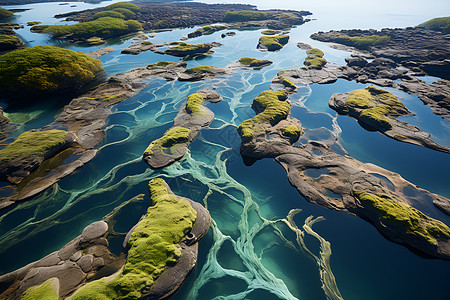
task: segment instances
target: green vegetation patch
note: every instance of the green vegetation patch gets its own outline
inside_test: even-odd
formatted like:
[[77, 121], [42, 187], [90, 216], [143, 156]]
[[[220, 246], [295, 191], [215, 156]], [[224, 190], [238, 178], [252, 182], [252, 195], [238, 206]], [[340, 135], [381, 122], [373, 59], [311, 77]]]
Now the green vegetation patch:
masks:
[[351, 37], [347, 35], [343, 34], [339, 34], [335, 39], [336, 42], [339, 43], [349, 46], [352, 46], [361, 49], [366, 49], [370, 47], [371, 46], [387, 44], [390, 40], [390, 37], [386, 35], [381, 36], [379, 35], [367, 35], [353, 36]]
[[32, 26], [37, 25], [41, 23], [40, 21], [30, 21], [32, 22], [27, 22], [27, 26]]
[[126, 8], [114, 8], [113, 11], [118, 12], [124, 16], [129, 19], [130, 18], [134, 17], [136, 14], [136, 13]]
[[368, 90], [368, 89], [364, 88], [366, 89], [359, 89], [351, 92], [350, 96], [346, 99], [346, 103], [351, 106], [354, 107], [366, 109], [372, 106], [371, 102], [375, 100], [375, 99]]
[[258, 124], [265, 123], [269, 123], [273, 126], [282, 120], [287, 118], [290, 112], [290, 104], [286, 101], [288, 94], [286, 90], [281, 89], [277, 91], [264, 91], [253, 100], [252, 106], [257, 112], [260, 111], [256, 116], [241, 123], [237, 129], [240, 136], [244, 139], [249, 139], [253, 138], [255, 131], [258, 131], [262, 129]]
[[172, 55], [174, 56], [183, 57], [189, 55], [199, 54], [208, 52], [211, 48], [211, 46], [209, 43], [195, 44], [189, 44], [182, 42], [183, 43], [178, 43], [178, 45], [174, 47], [171, 47], [166, 50], [166, 54]]
[[320, 57], [314, 56], [308, 56], [305, 58], [304, 65], [310, 68], [316, 69], [320, 69], [327, 64], [327, 61], [324, 59]]
[[104, 17], [108, 17], [124, 19], [125, 17], [124, 15], [119, 12], [111, 10], [109, 11], [104, 11], [98, 12], [93, 15], [93, 18], [96, 19]]
[[261, 68], [268, 65], [272, 64], [272, 62], [268, 60], [262, 60], [254, 58], [246, 57], [242, 57], [239, 61], [241, 64], [257, 69]]
[[75, 90], [92, 81], [103, 71], [102, 64], [99, 60], [91, 58], [84, 53], [52, 46], [45, 46], [43, 45], [15, 50], [0, 56], [0, 89], [0, 93], [19, 95], [30, 95], [34, 93], [65, 91]]
[[124, 8], [133, 11], [137, 11], [141, 9], [140, 7], [134, 4], [127, 2], [119, 2], [112, 4], [105, 7], [105, 9], [110, 10], [112, 10], [118, 8]]
[[[87, 38], [94, 37], [109, 38], [143, 30], [141, 23], [135, 20], [125, 20], [117, 18], [107, 17], [102, 17], [95, 20], [71, 25], [47, 25], [42, 31], [42, 33], [46, 33], [55, 38], [62, 38], [69, 35], [72, 38]], [[35, 28], [36, 26], [31, 27]]]
[[439, 239], [445, 238], [446, 239], [450, 238], [450, 229], [442, 222], [431, 218], [427, 216], [420, 211], [406, 204], [397, 201], [385, 195], [378, 195], [367, 192], [363, 192], [356, 195], [364, 206], [369, 206], [374, 208], [378, 211], [380, 220], [386, 225], [396, 225], [403, 229], [405, 233], [414, 235], [422, 238], [432, 245], [437, 245]]
[[149, 41], [144, 41], [140, 44], [147, 45], [153, 45], [153, 42]]
[[360, 121], [373, 127], [377, 129], [391, 129], [392, 125], [386, 115], [394, 111], [390, 106], [386, 105], [380, 105], [372, 108], [364, 109], [361, 113], [359, 117]]
[[14, 15], [14, 13], [1, 7], [0, 8], [0, 19], [7, 18], [8, 18]]
[[294, 84], [289, 80], [283, 76], [280, 76], [279, 78], [282, 84], [286, 87], [294, 89], [296, 88], [295, 84]]
[[86, 42], [87, 44], [92, 45], [97, 45], [104, 44], [105, 42], [102, 38], [98, 37], [92, 37], [86, 40]]
[[278, 36], [266, 36], [260, 37], [259, 42], [261, 44], [267, 47], [268, 51], [273, 51], [281, 49], [285, 45], [286, 45], [289, 40], [289, 36], [287, 35], [282, 35]]
[[266, 35], [275, 35], [280, 33], [281, 32], [277, 30], [273, 30], [269, 29], [270, 30], [263, 30], [261, 33], [261, 34]]
[[5, 50], [15, 49], [22, 45], [23, 45], [23, 43], [21, 39], [19, 37], [11, 35], [0, 34], [0, 51]]
[[27, 131], [23, 133], [13, 142], [0, 151], [0, 163], [2, 163], [18, 158], [33, 156], [44, 156], [45, 153], [53, 148], [66, 142], [65, 139], [67, 132], [63, 130], [58, 130], [54, 130], [40, 131]]
[[34, 300], [38, 299], [53, 300], [58, 300], [59, 298], [58, 293], [52, 285], [52, 281], [55, 280], [59, 280], [56, 278], [51, 278], [38, 286], [34, 286], [27, 289], [23, 294], [21, 298], [21, 300]]
[[175, 64], [175, 62], [165, 61], [159, 61], [161, 62], [154, 63], [148, 66], [152, 66], [165, 67], [172, 64]]
[[214, 68], [211, 66], [197, 66], [192, 68], [186, 69], [184, 73], [189, 74], [201, 73], [205, 72], [209, 72]]
[[314, 55], [318, 57], [322, 58], [324, 55], [323, 51], [317, 48], [312, 48], [314, 49], [310, 49], [306, 51], [306, 55], [307, 54], [311, 56], [315, 56]]
[[145, 218], [140, 221], [134, 230], [128, 242], [129, 249], [125, 266], [119, 275], [108, 283], [105, 279], [96, 280], [88, 284], [73, 296], [72, 300], [107, 299], [140, 299], [144, 291], [148, 291], [154, 283], [167, 267], [175, 265], [180, 257], [181, 252], [177, 245], [187, 233], [191, 231], [197, 218], [197, 214], [188, 201], [169, 192], [163, 179], [157, 178], [150, 181], [149, 186], [151, 199], [153, 206], [149, 207]]
[[282, 132], [284, 136], [290, 137], [294, 138], [299, 136], [300, 134], [300, 130], [297, 126], [293, 125], [290, 125], [283, 129], [283, 132]]
[[38, 33], [42, 33], [45, 29], [49, 27], [51, 25], [35, 25], [31, 27], [30, 30], [32, 32]]
[[225, 22], [238, 22], [257, 21], [266, 20], [270, 18], [270, 15], [265, 12], [257, 11], [246, 10], [242, 11], [227, 11], [223, 20]]
[[186, 128], [182, 127], [173, 127], [164, 133], [163, 137], [156, 140], [151, 143], [144, 152], [144, 155], [151, 155], [154, 147], [162, 147], [162, 151], [175, 145], [185, 143], [189, 141], [189, 136], [190, 130]]
[[190, 114], [198, 112], [200, 112], [200, 108], [203, 103], [204, 99], [202, 94], [200, 93], [196, 93], [189, 95], [186, 104], [186, 111]]
[[440, 31], [447, 34], [450, 33], [450, 17], [442, 17], [438, 18], [435, 18], [417, 26], [417, 27], [426, 29], [431, 30]]

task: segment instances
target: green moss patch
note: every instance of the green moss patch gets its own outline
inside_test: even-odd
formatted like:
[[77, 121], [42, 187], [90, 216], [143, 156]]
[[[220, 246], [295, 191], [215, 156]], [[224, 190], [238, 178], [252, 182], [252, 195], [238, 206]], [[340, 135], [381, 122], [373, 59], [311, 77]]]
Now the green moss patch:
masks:
[[275, 35], [280, 33], [281, 32], [277, 30], [273, 30], [269, 29], [270, 30], [263, 30], [261, 33], [261, 34], [266, 35]]
[[35, 95], [36, 93], [49, 92], [69, 91], [76, 90], [88, 83], [96, 79], [103, 69], [99, 60], [91, 58], [84, 53], [52, 46], [35, 46], [12, 51], [0, 56], [0, 89], [0, 93], [17, 96], [22, 95]]
[[414, 235], [424, 239], [429, 243], [433, 245], [437, 245], [439, 239], [443, 238], [447, 239], [450, 238], [450, 229], [443, 223], [427, 216], [420, 211], [406, 204], [397, 201], [385, 195], [378, 195], [366, 192], [358, 193], [357, 196], [365, 208], [368, 206], [376, 209], [379, 215], [379, 220], [383, 222], [386, 225], [393, 225], [397, 228], [401, 228], [405, 233]]
[[147, 45], [153, 45], [153, 42], [149, 41], [144, 41], [140, 44]]
[[154, 282], [164, 271], [168, 267], [176, 264], [181, 254], [180, 250], [177, 245], [186, 234], [191, 231], [198, 215], [186, 199], [181, 198], [169, 192], [164, 180], [158, 178], [150, 181], [149, 185], [150, 195], [153, 206], [149, 207], [145, 218], [140, 221], [134, 230], [128, 242], [128, 251], [127, 260], [123, 269], [119, 275], [108, 283], [103, 279], [91, 282], [73, 296], [72, 300], [103, 299], [140, 299], [145, 291], [149, 291]]
[[386, 115], [392, 112], [392, 107], [385, 105], [374, 107], [363, 110], [360, 115], [359, 118], [360, 121], [368, 125], [377, 129], [391, 129], [392, 125]]
[[98, 37], [94, 37], [87, 39], [85, 42], [90, 45], [97, 45], [104, 44], [105, 42], [102, 38]]
[[104, 17], [108, 17], [124, 19], [125, 17], [124, 15], [119, 12], [110, 10], [112, 11], [104, 11], [98, 12], [94, 14], [93, 18], [96, 19]]
[[201, 73], [205, 72], [209, 72], [214, 68], [211, 66], [197, 66], [192, 68], [186, 69], [184, 73], [189, 74]]
[[346, 99], [346, 103], [351, 106], [354, 107], [359, 108], [363, 108], [363, 109], [371, 107], [371, 104], [375, 99], [367, 89], [361, 89], [351, 92], [350, 96]]
[[289, 36], [287, 35], [281, 35], [279, 36], [266, 36], [260, 37], [259, 42], [260, 44], [265, 46], [268, 50], [269, 51], [275, 51], [281, 49], [285, 45], [286, 45], [289, 40]]
[[119, 18], [107, 17], [101, 17], [92, 21], [79, 23], [71, 25], [47, 25], [42, 31], [42, 33], [46, 33], [55, 38], [62, 38], [68, 36], [71, 38], [88, 38], [96, 36], [103, 38], [109, 38], [135, 32], [142, 30], [142, 26], [137, 20], [124, 20]]
[[227, 11], [223, 20], [225, 22], [240, 22], [255, 21], [266, 20], [270, 18], [270, 15], [265, 12], [257, 11], [246, 10], [242, 11]]
[[62, 130], [48, 130], [46, 131], [27, 131], [23, 133], [13, 142], [0, 151], [0, 163], [4, 163], [13, 159], [31, 156], [44, 156], [45, 153], [54, 147], [65, 143], [65, 137], [67, 134], [67, 132]]
[[40, 21], [30, 21], [32, 22], [27, 22], [27, 26], [32, 26], [37, 25], [41, 23]]
[[296, 126], [294, 125], [290, 125], [283, 129], [283, 135], [289, 137], [294, 138], [299, 137], [300, 133], [300, 129]]
[[417, 26], [417, 27], [426, 29], [431, 30], [440, 31], [447, 34], [450, 33], [450, 17], [442, 17], [438, 18], [435, 18]]
[[353, 36], [349, 36], [344, 34], [340, 34], [335, 37], [335, 42], [339, 43], [361, 49], [366, 49], [370, 47], [371, 46], [387, 44], [390, 40], [390, 37], [386, 35], [381, 36], [379, 35], [367, 35]]
[[58, 290], [57, 292], [53, 286], [52, 285], [52, 281], [54, 280], [58, 280], [55, 278], [51, 278], [46, 281], [40, 285], [31, 287], [24, 292], [21, 298], [21, 300], [34, 300], [38, 299], [53, 300], [57, 300], [59, 299]]
[[296, 88], [295, 84], [294, 84], [289, 80], [285, 77], [284, 76], [280, 76], [279, 78], [281, 82], [285, 87], [293, 89], [297, 89]]
[[323, 51], [317, 48], [312, 48], [314, 49], [310, 49], [306, 51], [306, 54], [310, 55], [314, 55], [318, 57], [323, 57], [324, 55]]
[[7, 50], [15, 49], [23, 45], [23, 44], [22, 40], [18, 37], [17, 36], [0, 34], [0, 51]]
[[165, 67], [172, 64], [175, 64], [175, 62], [165, 61], [159, 61], [161, 62], [154, 63], [149, 66], [152, 66]]
[[128, 19], [133, 17], [137, 14], [136, 13], [128, 9], [124, 8], [115, 8], [111, 10], [117, 12], [118, 12], [124, 16]]
[[178, 43], [178, 45], [177, 46], [168, 48], [165, 53], [171, 55], [179, 57], [184, 57], [190, 55], [200, 54], [208, 52], [211, 48], [211, 45], [208, 43], [196, 44]]
[[199, 93], [196, 93], [189, 95], [188, 98], [186, 105], [186, 111], [191, 114], [192, 113], [200, 112], [200, 108], [203, 103], [204, 99], [203, 100], [203, 95]]
[[124, 8], [133, 11], [139, 11], [141, 8], [138, 6], [132, 3], [126, 2], [118, 2], [113, 4], [112, 4], [105, 7], [106, 10], [111, 10], [119, 8]]
[[268, 60], [262, 60], [254, 58], [247, 57], [243, 57], [238, 61], [243, 65], [251, 67], [255, 69], [259, 69], [265, 66], [272, 64], [272, 62]]
[[244, 139], [252, 139], [256, 131], [262, 130], [262, 126], [257, 126], [262, 123], [268, 123], [273, 126], [282, 120], [287, 118], [290, 112], [290, 104], [286, 101], [288, 93], [284, 90], [273, 91], [269, 90], [270, 91], [264, 91], [253, 100], [252, 106], [258, 114], [256, 116], [241, 123], [237, 129], [240, 136]]
[[185, 143], [189, 141], [189, 136], [190, 130], [186, 128], [182, 127], [173, 127], [164, 133], [165, 134], [160, 138], [152, 142], [147, 148], [144, 153], [144, 155], [152, 155], [154, 147], [161, 147], [163, 152], [166, 148], [170, 148], [175, 145]]
[[8, 18], [13, 16], [14, 14], [14, 13], [1, 7], [0, 8], [0, 19]]

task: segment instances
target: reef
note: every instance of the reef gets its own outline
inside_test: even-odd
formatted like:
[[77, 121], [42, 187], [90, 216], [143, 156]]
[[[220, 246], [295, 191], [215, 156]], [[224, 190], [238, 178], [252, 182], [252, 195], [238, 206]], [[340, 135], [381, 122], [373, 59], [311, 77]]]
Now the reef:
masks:
[[[144, 195], [139, 195], [129, 200], [99, 221], [92, 223], [83, 230], [82, 234], [75, 238], [59, 250], [52, 253], [13, 272], [0, 276], [0, 297], [10, 299], [37, 299], [35, 297], [55, 297], [46, 299], [59, 299], [67, 297], [74, 299], [107, 299], [129, 298], [138, 299], [144, 298], [159, 299], [169, 296], [179, 288], [196, 264], [198, 253], [198, 241], [207, 233], [210, 223], [209, 213], [203, 206], [189, 199], [174, 195], [164, 180], [158, 178], [150, 181], [149, 186], [152, 205], [148, 208], [146, 213], [134, 227], [125, 235], [114, 232], [115, 216], [129, 203], [144, 201]], [[110, 239], [118, 235], [123, 236], [123, 247], [120, 255], [116, 256], [110, 250]], [[167, 217], [168, 212], [171, 217]]]
[[194, 140], [201, 128], [207, 126], [214, 120], [214, 113], [203, 104], [209, 102], [215, 103], [221, 101], [222, 97], [216, 92], [208, 90], [199, 90], [198, 92], [188, 96], [185, 106], [178, 113], [174, 121], [174, 126], [167, 131], [164, 136], [152, 142], [145, 151], [143, 155], [144, 160], [153, 168], [160, 168], [165, 167], [182, 158], [185, 154], [190, 143]]
[[412, 113], [392, 94], [384, 90], [376, 88], [373, 85], [368, 87], [343, 94], [339, 93], [332, 96], [329, 101], [329, 106], [342, 115], [348, 115], [358, 120], [361, 126], [369, 130], [373, 130], [378, 131], [389, 137], [399, 141], [420, 145], [435, 150], [450, 153], [450, 147], [441, 146], [430, 139], [430, 134], [422, 131], [417, 127], [402, 121], [396, 120], [398, 116], [412, 115]]
[[[252, 105], [257, 115], [251, 119], [244, 121], [237, 129], [241, 137], [241, 154], [248, 165], [261, 158], [273, 158], [285, 168], [290, 182], [307, 201], [332, 209], [348, 211], [370, 222], [387, 238], [424, 255], [443, 259], [450, 260], [450, 230], [445, 224], [422, 213], [413, 206], [417, 203], [432, 200], [436, 206], [450, 216], [450, 200], [446, 198], [420, 189], [408, 182], [399, 175], [371, 164], [366, 164], [348, 156], [339, 154], [333, 150], [336, 146], [333, 141], [316, 141], [308, 137], [308, 130], [303, 130], [300, 123], [289, 115], [290, 104], [285, 89], [276, 91], [266, 91], [256, 98]], [[292, 131], [294, 125], [302, 140], [302, 144], [291, 144], [297, 139], [291, 139], [285, 133]], [[267, 104], [263, 106], [259, 105], [261, 95]], [[412, 193], [404, 192], [412, 189]]]
[[282, 49], [288, 42], [289, 40], [289, 36], [287, 35], [279, 35], [277, 36], [264, 36], [260, 37], [257, 47], [260, 50], [274, 51]]

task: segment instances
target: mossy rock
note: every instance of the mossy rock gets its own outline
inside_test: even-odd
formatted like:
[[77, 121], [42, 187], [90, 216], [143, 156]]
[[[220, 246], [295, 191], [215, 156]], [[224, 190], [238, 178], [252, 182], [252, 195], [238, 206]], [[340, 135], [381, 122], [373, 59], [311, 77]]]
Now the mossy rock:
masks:
[[0, 51], [4, 51], [9, 50], [16, 49], [24, 45], [23, 41], [18, 37], [17, 36], [0, 34]]
[[[65, 38], [70, 37], [71, 39], [78, 38], [83, 38], [85, 39], [93, 37], [110, 38], [119, 36], [143, 30], [141, 23], [135, 20], [124, 20], [120, 18], [106, 17], [101, 17], [92, 21], [79, 23], [71, 25], [48, 25], [40, 31], [34, 31], [49, 34], [54, 38]], [[36, 29], [35, 27], [40, 25], [32, 26], [32, 29]]]
[[324, 55], [323, 51], [317, 48], [312, 48], [314, 49], [310, 49], [306, 51], [306, 55], [307, 54], [310, 56], [316, 56], [322, 58]]
[[279, 123], [281, 120], [286, 119], [290, 112], [290, 104], [286, 101], [288, 94], [286, 90], [281, 89], [277, 91], [264, 91], [253, 100], [252, 106], [257, 114], [256, 116], [241, 123], [237, 129], [242, 139], [249, 140], [253, 138], [256, 132], [262, 131], [264, 123], [273, 126]]
[[208, 73], [212, 71], [214, 67], [210, 66], [197, 66], [192, 68], [186, 69], [184, 73], [192, 75], [192, 74], [203, 73]]
[[261, 45], [266, 48], [267, 48], [268, 51], [274, 51], [282, 49], [288, 42], [289, 40], [289, 36], [287, 35], [280, 35], [278, 36], [264, 36], [260, 37], [259, 41], [259, 45]]
[[203, 103], [204, 99], [202, 94], [200, 93], [195, 93], [188, 96], [188, 99], [186, 103], [186, 110], [189, 114], [196, 113], [200, 112], [201, 109], [200, 109]]
[[89, 45], [99, 45], [107, 43], [101, 38], [99, 37], [93, 37], [88, 39], [85, 42]]
[[439, 17], [441, 18], [436, 18], [429, 20], [424, 23], [417, 26], [418, 28], [422, 28], [430, 30], [440, 31], [446, 34], [450, 34], [450, 17]]
[[27, 131], [21, 134], [15, 141], [8, 145], [3, 149], [0, 150], [0, 164], [16, 159], [26, 158], [32, 156], [44, 156], [47, 152], [55, 147], [66, 143], [66, 137], [68, 133], [67, 131], [54, 129], [56, 130], [38, 131]]
[[26, 290], [22, 295], [21, 300], [35, 300], [39, 299], [46, 300], [59, 300], [59, 282], [57, 278], [50, 278], [40, 285], [31, 287]]
[[153, 45], [153, 42], [149, 41], [144, 41], [140, 44], [147, 45]]
[[169, 191], [163, 179], [157, 178], [150, 181], [149, 187], [152, 206], [148, 208], [146, 215], [139, 222], [133, 231], [127, 245], [128, 253], [126, 262], [120, 274], [109, 282], [104, 279], [97, 280], [90, 283], [73, 295], [72, 300], [105, 299], [140, 299], [148, 292], [153, 284], [168, 267], [173, 266], [178, 262], [181, 252], [177, 245], [187, 233], [191, 231], [197, 218], [197, 213], [186, 199], [177, 196]]
[[286, 77], [282, 76], [279, 76], [279, 80], [281, 81], [281, 85], [282, 83], [286, 88], [295, 89], [296, 89], [295, 83], [294, 85], [290, 80], [289, 81]]
[[125, 19], [125, 16], [119, 12], [118, 11], [110, 10], [108, 11], [104, 11], [98, 12], [93, 15], [93, 18], [96, 19], [104, 17], [108, 17], [115, 18]]
[[161, 62], [154, 63], [149, 66], [165, 67], [169, 66], [170, 65], [175, 64], [175, 62], [165, 61], [159, 61]]
[[39, 21], [29, 21], [31, 22], [27, 22], [27, 26], [32, 26], [37, 25], [42, 23]]
[[248, 10], [244, 10], [244, 11], [227, 11], [223, 20], [225, 22], [242, 22], [255, 21], [266, 20], [270, 18], [270, 15], [265, 12]]
[[133, 18], [137, 14], [129, 9], [125, 8], [115, 8], [111, 10], [117, 12], [118, 12], [124, 16], [126, 19]]
[[437, 246], [439, 239], [450, 239], [450, 228], [443, 223], [427, 216], [420, 211], [406, 204], [400, 202], [385, 195], [379, 195], [368, 192], [362, 192], [357, 194], [357, 196], [363, 206], [372, 208], [377, 211], [379, 221], [389, 227], [394, 227], [399, 230], [404, 234], [409, 235], [413, 235], [423, 240], [432, 245]]
[[261, 69], [261, 68], [272, 64], [274, 62], [267, 60], [262, 60], [254, 58], [247, 57], [243, 57], [238, 61], [242, 64], [246, 66], [251, 67], [255, 69]]
[[327, 61], [321, 57], [313, 56], [310, 55], [305, 58], [304, 65], [308, 67], [309, 68], [316, 69], [320, 69], [327, 64]]
[[105, 7], [106, 10], [113, 10], [118, 8], [122, 8], [127, 9], [133, 11], [139, 11], [141, 8], [138, 6], [132, 3], [128, 2], [116, 2], [118, 3], [111, 4]]
[[372, 46], [387, 44], [390, 40], [390, 37], [386, 35], [369, 35], [349, 36], [344, 34], [340, 34], [333, 38], [335, 42], [343, 44], [348, 46], [352, 46], [359, 49], [367, 49]]
[[163, 153], [165, 149], [171, 148], [176, 145], [185, 143], [189, 141], [189, 136], [190, 130], [186, 128], [177, 126], [178, 127], [173, 127], [166, 131], [162, 137], [152, 142], [151, 143], [144, 152], [144, 156], [152, 155], [155, 148], [159, 148]]
[[393, 111], [391, 107], [387, 105], [382, 105], [375, 107], [369, 108], [362, 111], [358, 119], [361, 122], [376, 130], [387, 130], [392, 129], [392, 125], [386, 115]]
[[15, 50], [0, 56], [0, 68], [2, 71], [0, 74], [0, 92], [6, 96], [12, 98], [53, 94], [63, 92], [67, 92], [76, 91], [86, 85], [99, 80], [103, 78], [104, 74], [102, 64], [99, 60], [91, 58], [84, 53], [52, 46], [36, 46]]
[[1, 7], [0, 8], [0, 19], [5, 19], [13, 16], [14, 14], [14, 13]]
[[265, 30], [261, 31], [261, 34], [266, 35], [275, 35], [280, 33], [281, 32], [277, 30], [273, 30], [269, 29], [270, 30]]
[[195, 55], [207, 53], [212, 47], [209, 43], [196, 44], [178, 43], [178, 45], [177, 46], [168, 48], [165, 52], [166, 54], [175, 56], [180, 57], [190, 56]]

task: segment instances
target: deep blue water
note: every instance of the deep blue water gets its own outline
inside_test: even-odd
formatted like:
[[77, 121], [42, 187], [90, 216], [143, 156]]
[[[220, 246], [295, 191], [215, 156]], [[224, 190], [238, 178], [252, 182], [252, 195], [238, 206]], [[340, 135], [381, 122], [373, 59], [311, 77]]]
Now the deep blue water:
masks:
[[[209, 65], [223, 67], [244, 56], [273, 60], [274, 64], [259, 71], [237, 70], [230, 75], [193, 83], [165, 81], [159, 78], [150, 79], [147, 87], [135, 96], [114, 106], [107, 121], [105, 138], [99, 146], [99, 153], [91, 162], [43, 193], [4, 212], [0, 217], [0, 273], [9, 272], [60, 248], [80, 233], [85, 226], [100, 219], [120, 204], [138, 194], [145, 193], [147, 202], [128, 206], [117, 222], [116, 231], [126, 232], [137, 222], [148, 206], [147, 182], [158, 175], [166, 180], [176, 194], [190, 198], [207, 206], [215, 223], [200, 244], [199, 263], [174, 299], [325, 299], [317, 263], [296, 243], [295, 234], [283, 221], [292, 209], [302, 209], [293, 219], [300, 229], [309, 216], [325, 218], [312, 226], [313, 231], [331, 244], [330, 266], [343, 299], [445, 299], [449, 292], [450, 262], [422, 258], [404, 247], [386, 240], [372, 225], [348, 213], [332, 211], [309, 203], [290, 185], [284, 169], [271, 159], [259, 160], [251, 166], [244, 165], [239, 152], [240, 139], [235, 129], [242, 121], [253, 116], [252, 101], [260, 92], [269, 89], [271, 80], [279, 70], [301, 67], [306, 54], [296, 46], [297, 42], [307, 42], [322, 49], [330, 62], [343, 63], [348, 53], [330, 48], [325, 44], [309, 40], [309, 34], [328, 26], [318, 19], [291, 30], [289, 44], [280, 51], [271, 53], [257, 51], [256, 46], [261, 31], [238, 31], [236, 36], [220, 38], [221, 32], [187, 41], [193, 43], [217, 41], [223, 43], [212, 56], [188, 62], [188, 66]], [[376, 132], [367, 132], [352, 118], [338, 115], [327, 106], [331, 94], [346, 92], [367, 86], [342, 80], [330, 85], [313, 85], [302, 88], [292, 98], [292, 116], [299, 119], [313, 137], [326, 138], [333, 132], [349, 155], [361, 161], [373, 163], [400, 174], [411, 183], [449, 198], [450, 155], [392, 140]], [[215, 114], [215, 120], [209, 127], [202, 129], [184, 159], [160, 171], [150, 169], [141, 158], [146, 146], [173, 125], [173, 119], [189, 95], [201, 88], [213, 88], [225, 98], [223, 102], [207, 105]], [[441, 143], [450, 145], [450, 123], [434, 115], [417, 97], [391, 89], [416, 116], [403, 119], [423, 128]], [[116, 41], [101, 47], [112, 47], [117, 50], [101, 58], [109, 76], [162, 60], [178, 61], [173, 57], [146, 52], [135, 56], [120, 54], [121, 50], [130, 45], [132, 40]], [[50, 123], [68, 98], [58, 105], [12, 110], [24, 123], [15, 134]], [[25, 5], [33, 10], [18, 14], [20, 22], [40, 20], [53, 22], [51, 15], [68, 7], [51, 4]], [[175, 41], [196, 28], [157, 33], [151, 40], [156, 43]], [[55, 43], [44, 36], [29, 33], [26, 28], [18, 32], [33, 45]], [[304, 242], [313, 255], [320, 256], [319, 239], [307, 234]], [[449, 219], [428, 203], [424, 207], [430, 215], [449, 224]], [[82, 47], [65, 44], [61, 46], [84, 52], [94, 51], [97, 47]], [[398, 22], [411, 22], [411, 17], [392, 17]]]

